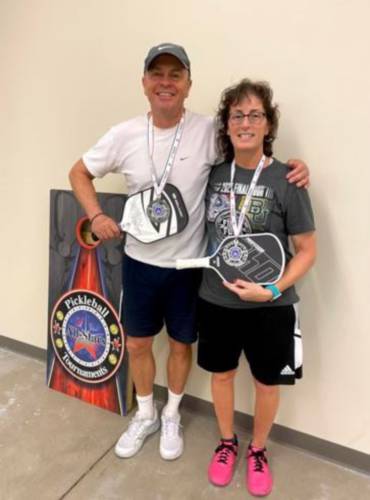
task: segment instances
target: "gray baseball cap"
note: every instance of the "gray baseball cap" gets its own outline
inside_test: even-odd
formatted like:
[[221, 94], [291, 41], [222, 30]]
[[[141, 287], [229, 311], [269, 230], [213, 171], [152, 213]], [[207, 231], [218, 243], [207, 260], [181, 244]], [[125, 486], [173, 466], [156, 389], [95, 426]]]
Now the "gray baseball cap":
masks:
[[146, 72], [155, 58], [163, 54], [169, 54], [177, 58], [190, 73], [190, 61], [187, 55], [185, 50], [182, 46], [171, 43], [163, 43], [158, 45], [151, 48], [148, 53], [145, 59], [144, 64], [144, 72]]

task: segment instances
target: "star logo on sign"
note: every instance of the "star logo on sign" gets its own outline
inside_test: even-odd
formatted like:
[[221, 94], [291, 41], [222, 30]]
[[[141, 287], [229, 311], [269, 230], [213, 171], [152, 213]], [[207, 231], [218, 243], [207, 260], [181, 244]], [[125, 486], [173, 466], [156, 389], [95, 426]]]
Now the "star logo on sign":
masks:
[[120, 344], [119, 339], [113, 339], [112, 344], [112, 350], [115, 351], [119, 352], [119, 351], [121, 347], [121, 342]]
[[59, 334], [61, 330], [61, 326], [60, 325], [57, 321], [54, 321], [52, 329], [53, 329], [53, 333], [57, 335]]

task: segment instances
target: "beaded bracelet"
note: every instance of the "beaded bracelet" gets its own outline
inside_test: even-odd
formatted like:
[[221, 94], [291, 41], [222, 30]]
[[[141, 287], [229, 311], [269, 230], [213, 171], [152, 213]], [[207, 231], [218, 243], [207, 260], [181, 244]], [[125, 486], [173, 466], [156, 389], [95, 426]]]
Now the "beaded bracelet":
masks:
[[93, 216], [90, 220], [90, 224], [92, 224], [94, 220], [98, 217], [102, 215], [106, 215], [102, 212], [99, 212]]

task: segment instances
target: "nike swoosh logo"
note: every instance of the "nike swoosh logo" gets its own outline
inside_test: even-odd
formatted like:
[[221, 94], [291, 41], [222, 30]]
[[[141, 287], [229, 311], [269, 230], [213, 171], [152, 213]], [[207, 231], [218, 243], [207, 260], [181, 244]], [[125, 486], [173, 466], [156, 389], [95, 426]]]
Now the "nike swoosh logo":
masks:
[[191, 156], [187, 156], [179, 158], [180, 161], [182, 161], [187, 159]]

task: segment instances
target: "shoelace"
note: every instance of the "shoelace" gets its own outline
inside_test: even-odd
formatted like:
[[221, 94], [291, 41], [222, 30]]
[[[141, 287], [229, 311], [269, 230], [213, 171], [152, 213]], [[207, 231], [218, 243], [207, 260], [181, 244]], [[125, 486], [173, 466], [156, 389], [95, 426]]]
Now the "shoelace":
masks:
[[163, 421], [162, 429], [162, 433], [166, 436], [164, 437], [170, 438], [177, 437], [179, 432], [180, 427], [181, 429], [181, 424], [176, 420], [175, 420], [167, 418]]
[[215, 450], [216, 454], [219, 454], [217, 458], [217, 462], [227, 464], [229, 458], [231, 453], [234, 453], [236, 456], [236, 452], [233, 446], [223, 443], [221, 443]]
[[256, 451], [252, 449], [251, 452], [251, 456], [254, 460], [254, 471], [257, 472], [264, 472], [264, 464], [267, 464], [267, 459], [265, 455], [265, 450], [258, 450]]

